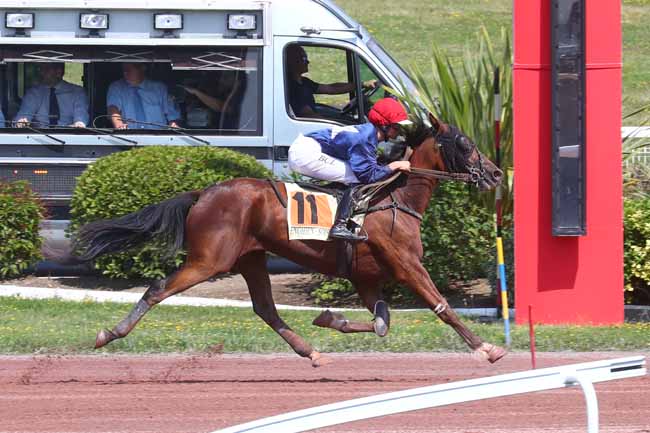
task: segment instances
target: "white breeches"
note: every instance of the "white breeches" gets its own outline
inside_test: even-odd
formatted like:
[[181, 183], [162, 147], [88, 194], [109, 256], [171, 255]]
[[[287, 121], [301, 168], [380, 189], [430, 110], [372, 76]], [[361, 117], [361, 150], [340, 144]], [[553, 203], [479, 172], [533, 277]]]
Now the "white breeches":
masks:
[[354, 174], [349, 164], [346, 162], [328, 155], [322, 152], [320, 144], [312, 138], [303, 136], [301, 133], [289, 148], [288, 157], [289, 167], [294, 171], [307, 176], [323, 180], [347, 184], [360, 183]]

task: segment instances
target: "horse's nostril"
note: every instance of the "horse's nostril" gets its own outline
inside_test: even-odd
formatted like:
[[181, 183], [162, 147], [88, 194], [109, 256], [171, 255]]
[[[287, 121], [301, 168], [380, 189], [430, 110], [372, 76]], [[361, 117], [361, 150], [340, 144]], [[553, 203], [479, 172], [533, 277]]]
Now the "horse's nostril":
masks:
[[502, 178], [503, 174], [503, 172], [501, 170], [497, 169], [492, 174], [494, 179], [498, 181], [499, 180]]

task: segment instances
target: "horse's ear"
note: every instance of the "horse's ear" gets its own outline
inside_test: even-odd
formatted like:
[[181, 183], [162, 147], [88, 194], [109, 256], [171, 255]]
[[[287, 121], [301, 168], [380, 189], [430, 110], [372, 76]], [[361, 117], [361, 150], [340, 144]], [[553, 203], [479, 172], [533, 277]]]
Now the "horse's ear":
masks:
[[430, 121], [432, 128], [436, 131], [438, 131], [439, 130], [441, 126], [441, 122], [430, 112], [428, 114], [429, 123]]

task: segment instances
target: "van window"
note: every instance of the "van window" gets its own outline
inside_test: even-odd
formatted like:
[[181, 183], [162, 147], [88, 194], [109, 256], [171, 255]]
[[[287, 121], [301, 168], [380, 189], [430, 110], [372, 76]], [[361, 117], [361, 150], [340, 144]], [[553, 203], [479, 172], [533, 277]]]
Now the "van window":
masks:
[[[158, 134], [166, 132], [173, 120], [179, 127], [194, 130], [191, 134], [210, 135], [262, 135], [262, 92], [261, 49], [256, 47], [143, 47], [75, 46], [55, 47], [3, 46], [1, 52], [0, 76], [4, 78], [0, 86], [1, 104], [6, 123], [5, 132], [23, 132], [15, 121], [17, 115], [29, 117], [29, 127], [50, 129], [49, 133], [89, 133], [87, 129], [70, 127], [67, 123], [49, 124], [41, 119], [52, 118], [48, 89], [36, 91], [44, 82], [43, 64], [64, 64], [64, 81], [82, 88], [83, 96], [79, 96], [77, 87], [66, 88], [78, 96], [73, 101], [85, 101], [88, 121], [87, 127], [112, 129], [117, 126], [108, 107], [116, 107], [127, 128], [115, 131], [121, 134]], [[58, 107], [58, 118], [64, 119], [72, 99], [64, 99], [65, 104]], [[128, 82], [134, 77], [144, 76], [145, 81], [135, 91]]]
[[[285, 47], [285, 75], [287, 112], [294, 118], [323, 119], [345, 124], [356, 124], [366, 122], [365, 115], [374, 102], [386, 94], [380, 87], [384, 84], [368, 65], [353, 52], [337, 47], [290, 44]], [[364, 89], [361, 101], [356, 98], [359, 89]], [[378, 87], [374, 90], [368, 87], [371, 83]]]

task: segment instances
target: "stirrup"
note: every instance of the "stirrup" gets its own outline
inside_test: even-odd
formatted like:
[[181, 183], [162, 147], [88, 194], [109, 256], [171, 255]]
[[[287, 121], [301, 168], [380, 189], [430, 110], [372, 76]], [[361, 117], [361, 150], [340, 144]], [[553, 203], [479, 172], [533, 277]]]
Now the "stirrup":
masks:
[[331, 229], [329, 233], [330, 238], [340, 239], [344, 240], [357, 242], [361, 241], [365, 241], [368, 239], [367, 236], [361, 236], [354, 233], [345, 227], [343, 223], [339, 225], [334, 225]]

